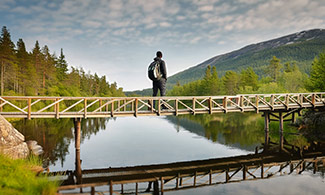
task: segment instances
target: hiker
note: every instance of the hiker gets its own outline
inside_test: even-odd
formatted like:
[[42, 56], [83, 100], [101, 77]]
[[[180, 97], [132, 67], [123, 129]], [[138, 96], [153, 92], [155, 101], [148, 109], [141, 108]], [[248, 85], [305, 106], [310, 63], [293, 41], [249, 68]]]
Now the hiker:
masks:
[[160, 96], [165, 96], [166, 94], [166, 88], [167, 76], [167, 72], [166, 65], [164, 60], [162, 60], [162, 56], [163, 56], [161, 51], [157, 51], [156, 56], [154, 59], [154, 62], [151, 63], [148, 69], [148, 74], [149, 78], [153, 81], [153, 95], [154, 97], [157, 96], [158, 92], [158, 88], [160, 92]]

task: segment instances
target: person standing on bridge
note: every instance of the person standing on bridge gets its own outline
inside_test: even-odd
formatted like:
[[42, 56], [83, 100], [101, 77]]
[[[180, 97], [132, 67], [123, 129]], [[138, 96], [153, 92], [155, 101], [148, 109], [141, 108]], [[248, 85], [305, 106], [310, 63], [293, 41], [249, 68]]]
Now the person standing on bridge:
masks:
[[[148, 70], [148, 74], [149, 78], [153, 81], [153, 97], [156, 97], [158, 93], [158, 89], [160, 92], [160, 96], [164, 96], [166, 95], [166, 91], [167, 73], [166, 64], [164, 60], [162, 60], [162, 57], [163, 55], [161, 51], [157, 51], [156, 53], [156, 57], [155, 57], [153, 62], [149, 65]], [[165, 107], [163, 104], [163, 108]], [[154, 104], [155, 106], [155, 101]]]

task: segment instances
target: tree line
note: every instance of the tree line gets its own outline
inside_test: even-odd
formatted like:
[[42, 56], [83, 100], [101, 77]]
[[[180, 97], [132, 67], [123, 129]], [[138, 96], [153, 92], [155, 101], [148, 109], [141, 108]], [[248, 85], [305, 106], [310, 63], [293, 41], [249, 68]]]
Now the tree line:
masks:
[[10, 33], [6, 26], [3, 26], [0, 38], [0, 76], [1, 96], [6, 95], [41, 96], [124, 96], [123, 90], [122, 88], [118, 88], [116, 83], [109, 84], [105, 76], [100, 77], [96, 74], [87, 73], [81, 68], [76, 68], [72, 66], [70, 71], [68, 68], [68, 64], [65, 59], [62, 48], [59, 56], [57, 57], [55, 53], [51, 53], [47, 45], [45, 45], [42, 48], [37, 40], [31, 52], [27, 51], [23, 39], [19, 39], [16, 45], [12, 42]]
[[250, 93], [253, 94], [257, 93], [261, 94], [270, 93], [295, 93], [313, 91], [325, 91], [325, 52], [318, 55], [312, 63], [310, 75], [308, 75], [299, 69], [295, 61], [286, 62], [282, 64], [280, 59], [275, 56], [270, 60], [268, 65], [265, 66], [264, 71], [266, 76], [260, 77], [255, 73], [252, 67], [249, 67], [238, 72], [232, 71], [227, 71], [220, 79], [217, 73], [215, 66], [208, 65], [205, 72], [204, 78], [199, 80], [182, 85], [178, 83], [167, 94], [171, 96], [182, 96], [221, 95], [230, 95]]

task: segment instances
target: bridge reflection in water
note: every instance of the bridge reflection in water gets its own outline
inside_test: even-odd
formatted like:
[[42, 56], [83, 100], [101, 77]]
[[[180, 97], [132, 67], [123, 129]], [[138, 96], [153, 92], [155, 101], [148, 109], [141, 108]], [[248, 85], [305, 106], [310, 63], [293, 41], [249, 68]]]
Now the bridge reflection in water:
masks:
[[63, 194], [78, 194], [82, 193], [89, 194], [93, 194], [100, 192], [103, 194], [139, 194], [143, 193], [162, 194], [165, 192], [206, 186], [211, 185], [223, 184], [248, 180], [266, 179], [276, 176], [295, 174], [300, 174], [307, 170], [312, 170], [314, 174], [321, 169], [325, 169], [325, 150], [324, 144], [318, 143], [313, 145], [307, 149], [302, 149], [289, 145], [284, 145], [284, 151], [280, 152], [272, 149], [280, 146], [270, 141], [268, 150], [264, 150], [259, 153], [257, 151], [253, 154], [222, 158], [162, 164], [127, 167], [112, 167], [101, 169], [95, 169], [81, 170], [80, 150], [76, 148], [76, 170], [69, 170], [62, 172], [55, 172], [49, 173], [56, 178], [60, 178], [62, 183], [58, 191]]

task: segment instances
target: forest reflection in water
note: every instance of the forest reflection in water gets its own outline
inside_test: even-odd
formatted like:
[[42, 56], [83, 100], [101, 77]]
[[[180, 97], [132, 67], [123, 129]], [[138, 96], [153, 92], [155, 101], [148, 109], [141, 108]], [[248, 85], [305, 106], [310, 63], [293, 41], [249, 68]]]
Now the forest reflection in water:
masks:
[[[160, 118], [156, 117], [147, 118], [122, 118], [123, 122], [133, 124], [128, 127], [130, 132], [134, 131], [138, 128], [144, 128], [149, 130], [144, 131], [147, 135], [138, 134], [134, 136], [145, 137], [149, 140], [153, 137], [147, 133], [155, 127], [153, 126], [161, 127], [161, 120], [167, 120], [172, 126], [165, 125], [167, 128], [175, 130], [178, 132], [182, 129], [194, 134], [190, 137], [194, 138], [206, 139], [232, 148], [236, 148], [247, 151], [253, 151], [256, 147], [261, 145], [264, 141], [264, 121], [260, 114], [254, 114], [230, 113], [228, 114], [202, 115], [193, 116], [188, 115], [177, 117], [172, 116]], [[27, 120], [13, 121], [13, 125], [21, 132], [25, 135], [26, 140], [35, 140], [44, 148], [44, 159], [46, 159], [47, 165], [55, 164], [60, 162], [62, 167], [67, 154], [69, 154], [69, 147], [74, 141], [74, 125], [72, 119], [34, 119], [32, 120]], [[90, 139], [95, 136], [99, 131], [110, 129], [107, 127], [113, 125], [116, 121], [122, 119], [110, 118], [102, 118], [98, 119], [90, 119], [82, 120], [81, 135], [81, 144], [86, 140]], [[286, 141], [294, 145], [303, 146], [308, 144], [306, 139], [300, 135], [295, 135], [296, 129], [288, 125], [285, 127]], [[271, 123], [270, 132], [271, 141], [278, 142], [278, 125]], [[152, 120], [156, 118], [156, 124], [145, 126], [146, 123], [150, 124], [149, 120]], [[138, 139], [134, 137], [134, 140]]]

